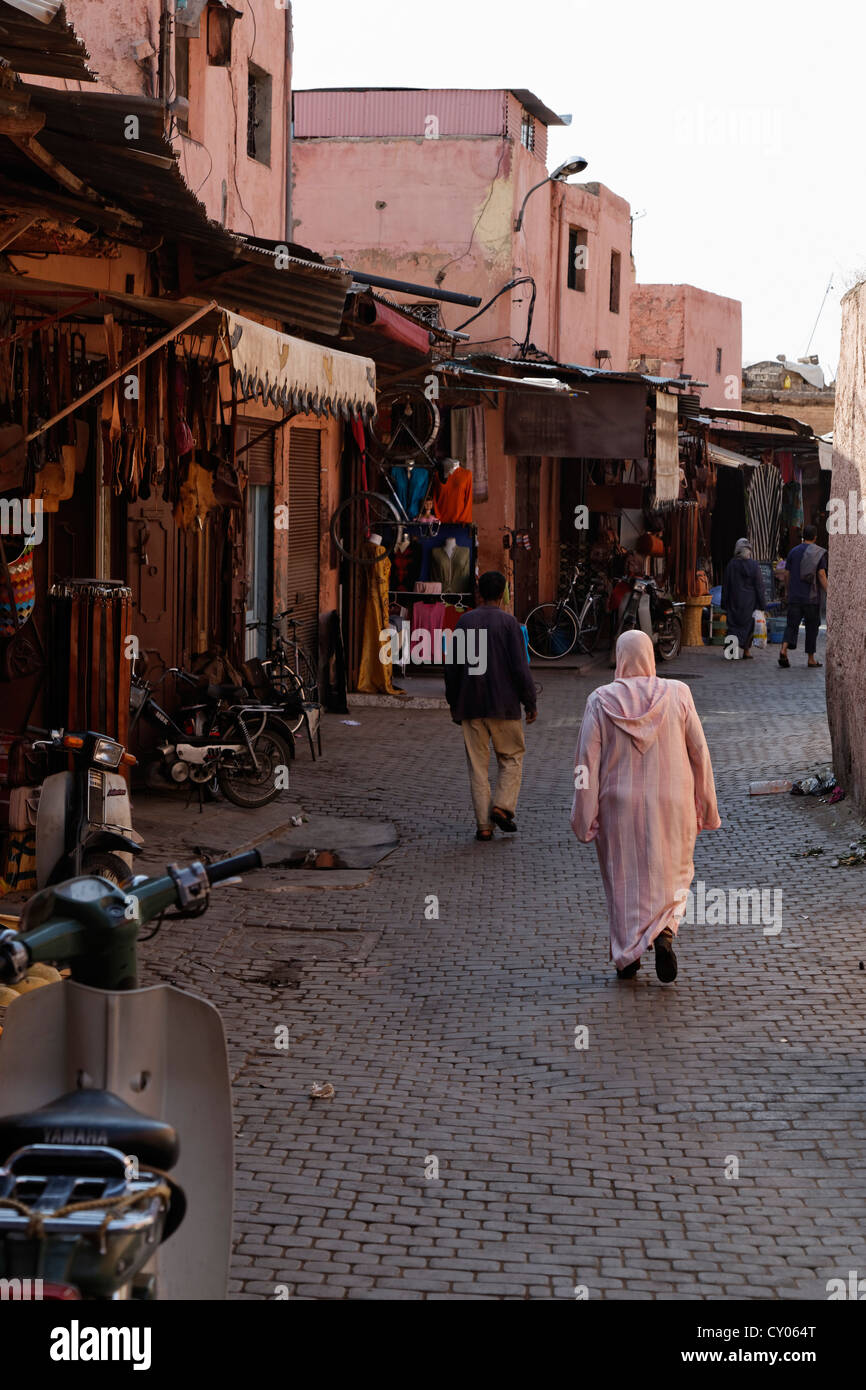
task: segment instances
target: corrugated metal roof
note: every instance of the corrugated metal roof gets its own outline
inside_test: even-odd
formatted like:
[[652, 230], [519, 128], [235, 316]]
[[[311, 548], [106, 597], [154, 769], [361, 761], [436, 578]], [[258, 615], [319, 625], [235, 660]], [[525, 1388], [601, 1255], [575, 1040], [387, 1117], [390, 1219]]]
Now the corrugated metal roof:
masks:
[[490, 354], [467, 354], [455, 359], [462, 363], [496, 364], [507, 365], [513, 370], [527, 371], [531, 369], [533, 374], [560, 376], [571, 375], [584, 379], [604, 379], [614, 381], [642, 381], [653, 387], [661, 389], [673, 386], [681, 388], [683, 384], [680, 378], [661, 377], [635, 372], [617, 372], [575, 364], [537, 361], [533, 359], [519, 359]]
[[[183, 180], [175, 151], [165, 136], [161, 103], [145, 97], [27, 87], [33, 105], [46, 113], [47, 120], [38, 138], [47, 151], [100, 196], [91, 206], [78, 197], [73, 217], [112, 227], [112, 234], [137, 244], [141, 239], [141, 227], [117, 228], [115, 212], [119, 208], [134, 215], [145, 228], [162, 233], [168, 241], [193, 242], [195, 284], [182, 286], [184, 294], [198, 294], [198, 282], [206, 282], [200, 293], [210, 295], [214, 290], [229, 307], [240, 311], [255, 309], [297, 330], [333, 335], [340, 331], [344, 305], [352, 280], [350, 272], [293, 254], [302, 248], [290, 247], [288, 255], [278, 249], [279, 243], [260, 244], [230, 232], [207, 217], [206, 209]], [[69, 194], [5, 141], [0, 147], [6, 195], [13, 184], [60, 207]], [[137, 139], [128, 141], [124, 136], [129, 116], [138, 118]]]
[[97, 81], [96, 75], [88, 65], [90, 55], [67, 20], [63, 5], [49, 7], [57, 11], [48, 23], [35, 17], [35, 8], [28, 13], [21, 5], [0, 0], [0, 55], [16, 72], [31, 75], [73, 79], [90, 82]]
[[[502, 135], [506, 129], [506, 100], [510, 89], [332, 88], [296, 90], [293, 94], [294, 138], [347, 138], [430, 137], [430, 131], [436, 128], [440, 137], [470, 135]], [[512, 93], [519, 103], [544, 124], [563, 124], [560, 118], [530, 92], [520, 89]], [[430, 126], [431, 118], [436, 118], [437, 127]]]

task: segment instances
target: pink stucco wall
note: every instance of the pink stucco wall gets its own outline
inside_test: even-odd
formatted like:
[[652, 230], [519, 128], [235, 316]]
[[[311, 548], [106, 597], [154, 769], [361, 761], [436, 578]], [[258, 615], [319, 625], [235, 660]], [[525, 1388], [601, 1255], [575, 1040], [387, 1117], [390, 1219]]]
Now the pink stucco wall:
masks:
[[[634, 367], [643, 355], [651, 371], [674, 375], [684, 372], [707, 385], [701, 392], [701, 399], [707, 405], [734, 408], [740, 404], [742, 357], [742, 307], [741, 302], [687, 285], [636, 284], [631, 295], [630, 361]], [[721, 371], [717, 370], [717, 351], [722, 348]]]
[[[520, 233], [514, 233], [514, 222], [526, 192], [545, 177], [545, 162], [516, 142], [493, 136], [342, 138], [300, 138], [293, 143], [294, 237], [326, 254], [341, 255], [351, 268], [433, 286], [439, 277], [442, 288], [479, 296], [487, 303], [510, 279], [529, 274], [536, 280], [537, 294], [531, 338], [535, 345], [564, 360], [594, 365], [596, 349], [610, 349], [612, 368], [626, 369], [628, 354], [628, 300], [633, 277], [630, 257], [628, 204], [601, 185], [544, 185], [529, 199]], [[473, 343], [491, 343], [491, 350], [510, 356], [525, 336], [531, 288], [527, 284], [507, 293], [469, 328]], [[585, 292], [566, 289], [569, 225], [587, 228], [588, 258]], [[619, 314], [609, 312], [610, 249], [620, 251], [622, 283]], [[472, 310], [443, 304], [442, 322], [454, 329], [470, 317]]]
[[[286, 36], [291, 10], [276, 7], [274, 0], [245, 0], [234, 7], [243, 11], [232, 31], [232, 69], [208, 65], [206, 47], [206, 15], [201, 16], [200, 36], [190, 42], [190, 136], [175, 135], [181, 166], [187, 182], [205, 204], [209, 215], [238, 232], [278, 240], [285, 235], [286, 137], [285, 115], [291, 76], [286, 59]], [[146, 58], [141, 66], [135, 59], [134, 46], [141, 41], [158, 50], [161, 0], [66, 0], [66, 15], [91, 52], [92, 64], [100, 79], [94, 90], [153, 95], [157, 58]], [[271, 158], [267, 165], [247, 156], [246, 136], [248, 62], [268, 73], [272, 81]]]
[[829, 581], [827, 601], [827, 687], [828, 711], [836, 777], [862, 811], [866, 811], [866, 722], [863, 711], [866, 682], [866, 537], [861, 532], [860, 509], [866, 493], [866, 282], [851, 288], [842, 300], [842, 338], [836, 386], [832, 488], [831, 497], [841, 503], [846, 524], [844, 534], [829, 534]]

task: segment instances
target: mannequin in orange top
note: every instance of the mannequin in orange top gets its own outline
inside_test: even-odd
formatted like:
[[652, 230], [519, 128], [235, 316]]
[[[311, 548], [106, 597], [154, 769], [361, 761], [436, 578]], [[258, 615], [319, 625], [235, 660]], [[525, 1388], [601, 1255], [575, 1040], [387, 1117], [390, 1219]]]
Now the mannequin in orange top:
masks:
[[472, 472], [462, 467], [457, 459], [450, 458], [443, 461], [444, 483], [435, 478], [433, 494], [437, 516], [443, 523], [472, 523]]

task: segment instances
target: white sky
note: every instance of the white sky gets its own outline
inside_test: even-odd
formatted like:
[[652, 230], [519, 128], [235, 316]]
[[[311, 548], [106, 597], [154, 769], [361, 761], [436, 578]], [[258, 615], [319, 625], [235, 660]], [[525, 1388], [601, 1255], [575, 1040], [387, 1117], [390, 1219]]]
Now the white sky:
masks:
[[854, 280], [866, 277], [866, 183], [862, 70], [866, 21], [859, 0], [785, 0], [742, 0], [669, 6], [635, 0], [341, 0], [294, 0], [294, 86], [527, 87], [556, 112], [573, 114], [572, 126], [550, 130], [549, 168], [574, 152], [589, 160], [584, 179], [602, 182], [646, 214], [634, 223], [637, 281], [690, 284], [743, 301], [744, 362], [804, 353], [831, 275], [834, 281], [810, 348], [832, 379], [839, 359], [840, 298]]

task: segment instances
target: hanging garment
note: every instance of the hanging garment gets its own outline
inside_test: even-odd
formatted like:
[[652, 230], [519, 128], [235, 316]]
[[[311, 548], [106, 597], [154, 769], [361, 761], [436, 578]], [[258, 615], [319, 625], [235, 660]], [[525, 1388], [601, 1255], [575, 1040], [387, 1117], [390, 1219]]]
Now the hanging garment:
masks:
[[430, 471], [426, 468], [416, 465], [410, 469], [405, 465], [398, 465], [391, 469], [391, 480], [400, 501], [404, 508], [409, 519], [414, 520], [419, 516], [429, 487]]
[[391, 661], [381, 661], [383, 644], [380, 634], [389, 627], [388, 596], [390, 565], [384, 546], [369, 546], [376, 557], [375, 563], [365, 566], [366, 593], [360, 666], [357, 689], [359, 693], [373, 693], [398, 694], [393, 685]]
[[752, 470], [752, 477], [747, 496], [748, 526], [748, 537], [751, 542], [755, 559], [762, 563], [775, 560], [778, 551], [782, 506], [782, 482], [779, 470], [772, 464], [763, 463]]
[[444, 482], [436, 478], [433, 493], [437, 515], [442, 522], [455, 523], [472, 523], [472, 475], [466, 468], [458, 467], [452, 471]]
[[390, 583], [392, 591], [408, 592], [412, 590], [421, 573], [422, 555], [422, 549], [418, 541], [412, 540], [404, 551], [395, 548], [391, 556], [391, 568]]
[[426, 631], [432, 634], [443, 631], [446, 606], [443, 602], [429, 603], [417, 602], [413, 605], [412, 616], [412, 635], [419, 631]]
[[684, 683], [656, 678], [652, 645], [645, 633], [627, 632], [618, 639], [616, 680], [591, 692], [587, 700], [575, 757], [575, 792], [570, 823], [579, 841], [595, 842], [608, 906], [611, 958], [619, 970], [639, 958], [661, 932], [669, 927], [676, 935], [694, 873], [693, 853], [697, 832], [720, 827], [710, 755], [690, 690]]
[[[7, 568], [12, 591], [11, 599], [5, 578], [0, 579], [0, 636], [13, 636], [16, 632], [31, 616], [35, 607], [35, 583], [33, 563], [33, 543], [28, 543], [16, 559], [8, 563]], [[17, 623], [12, 610], [13, 601], [17, 614]]]
[[433, 549], [430, 554], [430, 574], [432, 580], [441, 582], [442, 592], [454, 594], [471, 593], [470, 560], [470, 548], [457, 545], [449, 557], [444, 545]]
[[451, 454], [462, 461], [465, 467], [472, 475], [472, 497], [476, 502], [488, 499], [488, 477], [486, 439], [485, 412], [482, 406], [451, 411]]
[[804, 522], [804, 513], [802, 487], [800, 482], [792, 480], [784, 485], [782, 498], [781, 521], [783, 532], [787, 532], [792, 528], [802, 529]]

